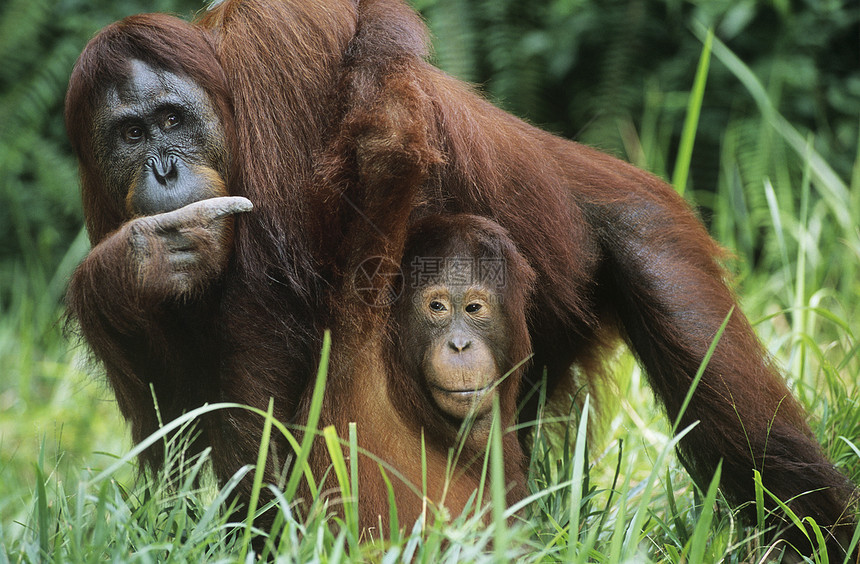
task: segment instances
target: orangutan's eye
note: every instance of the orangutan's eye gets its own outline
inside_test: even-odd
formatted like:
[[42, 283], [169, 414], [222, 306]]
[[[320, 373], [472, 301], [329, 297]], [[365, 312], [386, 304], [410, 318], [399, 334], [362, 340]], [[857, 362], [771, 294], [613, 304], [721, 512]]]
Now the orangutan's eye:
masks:
[[138, 125], [130, 125], [123, 129], [122, 133], [124, 141], [130, 144], [134, 144], [142, 140], [144, 136], [144, 131], [142, 127]]
[[172, 113], [165, 118], [163, 125], [163, 128], [166, 130], [174, 127], [180, 124], [181, 120], [178, 114]]

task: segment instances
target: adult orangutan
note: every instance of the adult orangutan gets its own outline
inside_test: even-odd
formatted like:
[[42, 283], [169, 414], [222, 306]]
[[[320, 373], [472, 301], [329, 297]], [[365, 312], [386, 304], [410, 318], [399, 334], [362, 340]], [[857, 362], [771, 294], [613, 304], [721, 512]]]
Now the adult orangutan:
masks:
[[[130, 421], [134, 440], [138, 442], [159, 428], [156, 399], [162, 420], [168, 421], [200, 405], [226, 399], [265, 408], [270, 396], [277, 398], [275, 413], [283, 420], [291, 419], [319, 348], [317, 332], [306, 320], [324, 307], [310, 303], [315, 276], [300, 242], [288, 229], [300, 206], [286, 205], [273, 177], [246, 167], [233, 116], [232, 96], [211, 35], [178, 19], [161, 15], [140, 15], [106, 27], [84, 50], [71, 76], [66, 105], [66, 126], [80, 162], [85, 218], [93, 248], [72, 277], [67, 296], [69, 312], [96, 357], [103, 364], [123, 415]], [[238, 410], [203, 418], [194, 450], [212, 444], [215, 473], [224, 481], [253, 457], [259, 446], [260, 419]], [[234, 215], [251, 210], [250, 200], [228, 194], [249, 195], [258, 205], [253, 223], [243, 225]], [[158, 467], [164, 452], [152, 447], [140, 457], [147, 466]]]
[[[688, 206], [662, 181], [610, 156], [543, 132], [489, 105], [466, 86], [426, 63], [426, 32], [418, 17], [400, 0], [227, 0], [203, 15], [194, 28], [163, 16], [141, 16], [108, 27], [85, 49], [72, 76], [67, 102], [67, 126], [81, 163], [86, 216], [94, 249], [71, 280], [68, 306], [98, 358], [102, 360], [136, 440], [157, 427], [148, 387], [152, 385], [166, 419], [208, 400], [226, 399], [263, 407], [274, 396], [277, 416], [301, 421], [308, 402], [307, 384], [323, 327], [332, 326], [336, 339], [323, 419], [341, 431], [363, 411], [362, 399], [381, 382], [395, 408], [415, 397], [388, 382], [383, 361], [387, 310], [361, 304], [352, 290], [352, 274], [367, 256], [383, 256], [400, 263], [409, 224], [427, 215], [470, 213], [490, 218], [502, 226], [536, 275], [535, 294], [526, 316], [535, 358], [523, 380], [523, 397], [546, 368], [550, 397], [564, 389], [572, 365], [595, 371], [604, 348], [619, 334], [634, 350], [670, 417], [676, 417], [693, 377], [724, 318], [736, 308], [681, 422], [701, 422], [681, 443], [682, 458], [697, 482], [706, 484], [718, 462], [723, 460], [722, 489], [736, 504], [755, 499], [751, 470], [760, 469], [766, 488], [835, 533], [828, 547], [837, 556], [844, 526], [852, 524], [852, 485], [823, 456], [792, 397], [737, 307], [717, 260], [722, 254]], [[192, 113], [209, 126], [184, 140], [159, 142], [170, 131], [170, 116], [143, 103], [139, 113], [156, 147], [192, 147], [191, 157], [174, 167], [169, 156], [154, 164], [152, 176], [190, 175], [191, 182], [170, 197], [147, 191], [163, 181], [138, 179], [148, 164], [117, 144], [137, 137], [137, 130], [103, 130], [130, 91], [146, 98], [146, 85], [160, 82], [169, 93], [190, 82], [203, 91]], [[204, 421], [201, 444], [212, 444], [216, 471], [221, 479], [255, 456], [259, 420], [234, 412]], [[784, 535], [806, 553], [811, 546], [796, 530]], [[221, 194], [247, 197], [254, 209], [244, 200], [204, 201]], [[531, 402], [520, 416], [521, 423], [535, 415]], [[382, 458], [397, 442], [378, 445]]]

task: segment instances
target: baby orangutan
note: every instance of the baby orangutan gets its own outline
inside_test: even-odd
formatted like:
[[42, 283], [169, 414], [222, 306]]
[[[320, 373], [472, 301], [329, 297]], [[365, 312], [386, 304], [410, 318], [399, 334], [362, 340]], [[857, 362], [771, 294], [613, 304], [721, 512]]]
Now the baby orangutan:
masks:
[[[493, 400], [498, 399], [508, 506], [526, 497], [526, 459], [514, 427], [522, 376], [532, 352], [525, 315], [536, 276], [502, 227], [483, 217], [461, 214], [427, 216], [410, 224], [400, 266], [403, 292], [390, 304], [390, 314], [380, 316], [380, 334], [370, 331], [356, 342], [346, 341], [338, 349], [347, 361], [372, 359], [354, 367], [360, 378], [328, 382], [320, 425], [335, 425], [341, 438], [346, 436], [348, 424], [355, 421], [358, 450], [359, 495], [357, 499], [359, 526], [369, 537], [387, 534], [391, 525], [389, 495], [394, 493], [398, 523], [410, 528], [419, 517], [448, 519], [461, 514], [467, 506], [481, 512], [490, 492], [479, 492], [487, 447], [493, 423]], [[325, 470], [331, 463], [324, 446], [311, 453], [311, 466]], [[360, 355], [355, 350], [379, 351], [381, 363], [370, 354]], [[338, 487], [333, 482], [320, 489]]]
[[[505, 476], [510, 485], [509, 500], [519, 500], [525, 493], [524, 456], [515, 432], [507, 432], [514, 424], [522, 374], [532, 352], [525, 315], [536, 275], [500, 225], [483, 217], [463, 214], [426, 216], [411, 227], [401, 267], [406, 280], [404, 294], [392, 307], [387, 355], [388, 398], [402, 420], [424, 435], [427, 445], [443, 454], [463, 443], [456, 469], [459, 487], [449, 490], [446, 504], [456, 514], [477, 487], [491, 424], [493, 397], [498, 397], [505, 455]], [[420, 467], [418, 457], [408, 466]]]
[[[407, 281], [403, 298], [393, 307], [392, 334], [395, 351], [391, 374], [402, 386], [407, 385], [413, 390], [408, 396], [424, 399], [432, 408], [423, 424], [450, 438], [468, 417], [473, 417], [469, 442], [485, 443], [491, 417], [492, 397], [499, 396], [503, 426], [513, 424], [522, 364], [531, 354], [526, 322], [526, 306], [534, 278], [533, 271], [516, 249], [503, 228], [488, 219], [471, 215], [425, 217], [411, 229], [402, 264]], [[403, 415], [413, 419], [416, 412], [411, 409]], [[405, 406], [404, 402], [395, 400], [395, 406]]]

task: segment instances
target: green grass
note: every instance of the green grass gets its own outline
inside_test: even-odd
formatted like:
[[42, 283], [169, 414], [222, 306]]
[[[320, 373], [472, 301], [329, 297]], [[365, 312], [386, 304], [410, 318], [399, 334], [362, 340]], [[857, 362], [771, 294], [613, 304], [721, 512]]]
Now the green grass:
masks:
[[[251, 550], [249, 521], [229, 521], [228, 499], [239, 478], [255, 470], [249, 466], [220, 488], [213, 482], [205, 453], [186, 459], [182, 439], [194, 430], [172, 436], [167, 465], [158, 475], [135, 479], [134, 453], [110, 395], [87, 364], [84, 349], [69, 344], [62, 335], [57, 290], [86, 250], [78, 239], [59, 266], [34, 265], [32, 257], [5, 274], [0, 329], [0, 562], [179, 561], [245, 561]], [[298, 460], [282, 491], [274, 489], [283, 529], [265, 545], [264, 555], [275, 552], [285, 561], [459, 562], [464, 561], [597, 561], [740, 562], [775, 554], [753, 528], [742, 528], [714, 486], [698, 492], [674, 456], [672, 426], [659, 411], [631, 354], [621, 351], [613, 363], [617, 386], [601, 396], [605, 417], [596, 420], [586, 408], [560, 432], [545, 420], [537, 430], [529, 480], [532, 496], [513, 508], [504, 508], [499, 426], [494, 424], [488, 448], [489, 524], [471, 514], [455, 516], [446, 524], [400, 522], [386, 542], [362, 542], [355, 517], [354, 499], [346, 498], [342, 520], [319, 502], [303, 517], [289, 503], [301, 480], [320, 482], [322, 476], [311, 476], [305, 467], [310, 442], [294, 443]], [[839, 178], [809, 140], [778, 114], [757, 78], [715, 38], [712, 65], [719, 61], [737, 75], [760, 107], [760, 116], [738, 116], [726, 124], [718, 193], [685, 192], [703, 207], [714, 235], [739, 255], [733, 263], [744, 310], [812, 417], [812, 428], [828, 454], [854, 481], [860, 481], [860, 346], [856, 334], [860, 312], [860, 150], [852, 179]], [[361, 495], [361, 484], [349, 463], [357, 454], [355, 431], [343, 438], [321, 429], [336, 466], [331, 470], [345, 492]], [[668, 163], [666, 151], [647, 141], [661, 136], [642, 131], [628, 148], [631, 161]], [[319, 408], [326, 370], [320, 367], [313, 405]], [[700, 74], [689, 107], [695, 112], [705, 80]], [[290, 432], [267, 416], [267, 433]], [[692, 155], [694, 135], [685, 133], [683, 155]], [[659, 108], [650, 108], [642, 123], [657, 124]], [[197, 414], [190, 414], [176, 426], [190, 425]], [[817, 533], [814, 523], [804, 523], [813, 539]], [[686, 174], [678, 171], [675, 180], [684, 187]], [[274, 487], [256, 480], [256, 491]], [[163, 441], [167, 428], [149, 439]]]

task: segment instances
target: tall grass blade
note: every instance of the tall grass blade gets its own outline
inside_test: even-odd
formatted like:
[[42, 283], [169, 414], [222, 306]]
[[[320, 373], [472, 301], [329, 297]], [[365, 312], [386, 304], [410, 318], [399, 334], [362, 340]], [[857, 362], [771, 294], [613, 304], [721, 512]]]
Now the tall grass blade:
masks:
[[764, 490], [762, 478], [760, 471], [754, 468], [753, 473], [754, 487], [755, 493], [756, 525], [760, 530], [764, 530], [766, 526], [765, 515], [766, 509], [764, 503]]
[[689, 541], [690, 536], [687, 530], [687, 526], [682, 518], [677, 506], [672, 478], [670, 469], [666, 468], [665, 488], [668, 505], [668, 513], [671, 517], [675, 528], [675, 533], [679, 539], [679, 544], [686, 545]]
[[[350, 482], [352, 495], [356, 502], [356, 508], [359, 498], [359, 464], [358, 451], [357, 426], [355, 422], [348, 423], [350, 467]], [[356, 526], [356, 534], [358, 531]]]
[[[618, 505], [615, 526], [611, 535], [609, 554], [609, 562], [622, 562], [622, 553], [630, 553], [630, 551], [625, 549], [626, 540], [624, 531], [627, 519], [628, 507], [627, 503], [623, 502]], [[626, 471], [624, 481], [619, 492], [630, 492], [631, 473]]]
[[782, 224], [781, 213], [774, 188], [770, 180], [765, 178], [764, 185], [764, 189], [774, 233], [776, 237], [781, 259], [784, 278], [789, 286], [788, 291], [793, 294], [793, 278], [790, 271], [790, 265], [788, 253], [788, 247], [785, 238], [785, 232]]
[[[856, 195], [860, 190], [860, 126], [858, 129], [857, 152], [852, 169], [851, 180], [850, 187], [851, 185], [851, 193], [855, 194], [855, 203], [860, 204], [860, 197], [856, 197]], [[860, 216], [860, 214], [854, 216], [856, 217]], [[859, 209], [854, 211], [860, 211]]]
[[385, 471], [383, 466], [379, 463], [378, 467], [386, 487], [389, 506], [389, 539], [391, 543], [395, 545], [400, 542], [400, 535], [399, 518], [394, 491], [391, 481]]
[[504, 452], [502, 444], [502, 435], [500, 409], [498, 394], [493, 394], [493, 408], [490, 438], [491, 443], [490, 454], [491, 458], [490, 471], [490, 483], [492, 503], [492, 514], [494, 526], [494, 551], [498, 561], [504, 562], [507, 548], [507, 523], [505, 518], [506, 502], [506, 488], [504, 472]]
[[422, 511], [421, 515], [422, 531], [424, 526], [426, 526], [427, 518], [428, 491], [427, 480], [427, 461], [424, 429], [422, 426], [421, 433], [421, 466], [422, 488], [421, 492], [422, 498]]
[[39, 545], [40, 553], [43, 558], [47, 558], [49, 554], [49, 528], [48, 523], [49, 519], [48, 510], [48, 499], [46, 487], [46, 477], [40, 464], [35, 464], [36, 482], [36, 504]]
[[308, 416], [300, 449], [298, 453], [288, 482], [284, 492], [287, 499], [292, 499], [298, 487], [302, 472], [305, 472], [306, 478], [311, 486], [312, 493], [315, 497], [315, 487], [313, 483], [313, 478], [306, 464], [317, 433], [317, 428], [322, 408], [331, 348], [331, 332], [327, 330], [324, 334], [319, 367], [317, 373]]
[[706, 37], [698, 65], [693, 87], [691, 91], [687, 107], [687, 111], [672, 179], [672, 183], [677, 192], [682, 195], [685, 193], [696, 134], [706, 85], [714, 34], [713, 29], [709, 29]]
[[356, 539], [358, 536], [358, 527], [357, 500], [354, 496], [350, 484], [350, 476], [346, 466], [340, 441], [334, 426], [330, 425], [323, 429], [323, 435], [329, 455], [331, 459], [337, 481], [341, 490], [346, 528], [353, 533]]
[[[110, 478], [114, 474], [144, 451], [170, 434], [205, 414], [223, 409], [229, 409], [233, 408], [246, 409], [265, 417], [265, 411], [234, 403], [219, 403], [210, 405], [205, 405], [186, 413], [162, 426], [156, 431], [140, 442], [127, 453], [89, 480], [92, 483], [97, 483]], [[283, 433], [287, 436], [288, 440], [293, 437], [290, 432], [278, 421], [271, 422]]]
[[[798, 220], [798, 242], [795, 277], [796, 281], [795, 293], [793, 303], [792, 326], [792, 341], [799, 344], [798, 350], [799, 354], [795, 357], [794, 373], [800, 378], [804, 375], [806, 367], [806, 353], [807, 347], [802, 344], [806, 331], [809, 314], [806, 308], [807, 303], [806, 286], [808, 247], [810, 195], [811, 190], [810, 173], [810, 160], [806, 159], [801, 187], [801, 202]], [[811, 143], [807, 143], [807, 152], [812, 150]]]
[[273, 411], [274, 399], [270, 397], [266, 417], [264, 424], [256, 465], [250, 499], [248, 503], [248, 509], [245, 527], [241, 549], [242, 550], [240, 560], [245, 562], [250, 545], [252, 532], [252, 527], [258, 504], [267, 461], [271, 436], [272, 421], [274, 420]]
[[[811, 545], [813, 544], [806, 526], [804, 526], [804, 521], [809, 522], [805, 519], [802, 519], [793, 512], [786, 503], [771, 492], [764, 486], [761, 480], [761, 473], [755, 472], [754, 476], [756, 488], [760, 488], [778, 507], [798, 530], [804, 535]], [[813, 529], [818, 526], [813, 524]]]
[[572, 460], [571, 489], [570, 493], [568, 553], [568, 561], [574, 561], [579, 541], [580, 515], [582, 499], [583, 477], [585, 469], [585, 450], [587, 442], [587, 426], [590, 403], [590, 396], [586, 396], [578, 428], [574, 452]]
[[855, 526], [855, 530], [847, 549], [845, 558], [842, 564], [848, 564], [855, 560], [852, 555], [854, 555], [856, 550], [858, 550], [858, 545], [860, 545], [860, 524]]
[[720, 481], [722, 462], [720, 460], [710, 484], [702, 507], [702, 511], [694, 530], [690, 544], [690, 550], [688, 562], [691, 564], [698, 564], [704, 561], [704, 556], [711, 531], [711, 526], [713, 519], [717, 492]]
[[818, 548], [818, 553], [814, 555], [816, 560], [822, 564], [829, 564], [829, 556], [825, 539], [824, 534], [821, 527], [817, 524], [813, 518], [805, 516], [804, 521], [808, 522], [814, 534]]
[[653, 488], [658, 478], [660, 470], [663, 466], [667, 457], [677, 446], [680, 442], [700, 421], [696, 422], [682, 430], [669, 441], [661, 451], [653, 465], [653, 469], [646, 482], [642, 492], [640, 501], [624, 541], [622, 554], [634, 554], [639, 541], [651, 501]]
[[725, 330], [734, 311], [734, 307], [732, 307], [720, 326], [707, 351], [688, 390], [684, 400], [680, 408], [672, 427], [673, 434], [677, 431], [683, 415], [688, 407], [693, 395], [699, 384], [709, 362], [714, 353], [718, 343]]

